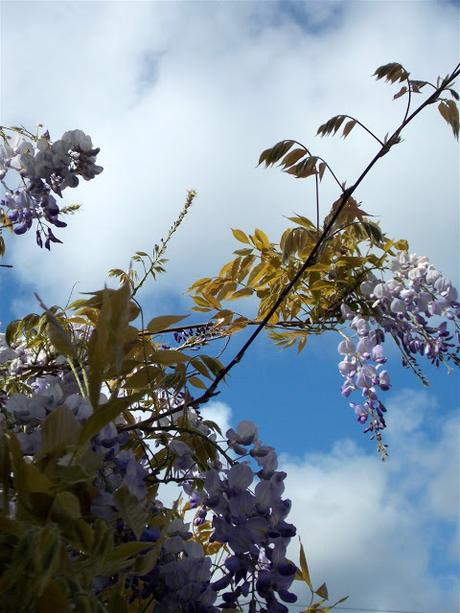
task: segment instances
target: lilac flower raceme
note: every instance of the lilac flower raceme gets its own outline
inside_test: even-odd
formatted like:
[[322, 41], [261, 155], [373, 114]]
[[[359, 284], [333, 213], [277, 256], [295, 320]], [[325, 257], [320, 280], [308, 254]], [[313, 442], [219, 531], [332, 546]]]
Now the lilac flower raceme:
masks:
[[459, 333], [460, 305], [456, 288], [424, 257], [403, 253], [391, 261], [389, 266], [394, 275], [388, 280], [379, 280], [371, 273], [360, 287], [365, 305], [360, 306], [356, 312], [348, 305], [342, 304], [342, 314], [354, 333], [355, 338], [343, 340], [337, 348], [343, 358], [339, 365], [339, 371], [345, 380], [342, 386], [342, 393], [346, 398], [359, 389], [363, 398], [361, 403], [350, 403], [360, 424], [367, 424], [365, 431], [372, 431], [377, 438], [380, 451], [384, 453], [380, 432], [385, 426], [384, 414], [386, 409], [379, 397], [380, 392], [389, 390], [391, 386], [389, 373], [382, 368], [386, 361], [383, 348], [385, 339], [391, 336], [402, 353], [403, 365], [410, 367], [425, 381], [417, 365], [416, 357], [426, 357], [435, 367], [443, 363], [449, 368], [449, 362], [459, 365], [460, 338]]
[[[294, 579], [296, 567], [286, 559], [286, 551], [290, 540], [296, 533], [295, 527], [285, 521], [290, 509], [291, 502], [283, 499], [285, 473], [277, 470], [277, 458], [273, 448], [262, 445], [257, 436], [257, 429], [251, 421], [240, 422], [236, 430], [230, 429], [227, 433], [228, 445], [242, 458], [229, 468], [222, 468], [219, 464], [210, 467], [204, 475], [204, 490], [195, 490], [189, 486], [184, 489], [193, 496], [193, 506], [198, 509], [194, 525], [201, 525], [209, 513], [212, 518], [213, 535], [210, 540], [224, 543], [232, 553], [225, 561], [222, 576], [211, 584], [216, 593], [225, 590], [222, 594], [222, 603], [217, 606], [224, 609], [237, 607], [240, 598], [256, 599], [265, 601], [265, 605], [260, 611], [285, 613], [289, 610], [283, 603], [295, 603], [296, 597], [289, 589]], [[256, 462], [243, 461], [244, 457], [253, 458]]]
[[[285, 473], [279, 470], [275, 449], [260, 442], [256, 426], [247, 420], [227, 432], [228, 451], [236, 458], [225, 463], [223, 455], [208, 459], [205, 466], [197, 461], [195, 448], [180, 438], [182, 415], [161, 417], [161, 411], [157, 421], [172, 430], [155, 444], [168, 452], [170, 475], [183, 484], [190, 499], [189, 507], [194, 510], [193, 531], [207, 523], [210, 528], [210, 543], [225, 545], [226, 556], [222, 559], [219, 576], [215, 574], [211, 559], [184, 520], [165, 508], [157, 497], [149, 492], [148, 484], [160, 475], [150, 463], [147, 453], [133, 446], [134, 439], [129, 433], [118, 428], [118, 423], [108, 422], [91, 440], [88, 448], [95, 474], [84, 477], [90, 480], [91, 493], [87, 511], [94, 521], [112, 527], [115, 546], [138, 541], [155, 546], [158, 552], [152, 564], [141, 572], [130, 572], [123, 579], [130, 601], [154, 599], [154, 613], [216, 613], [250, 601], [258, 602], [257, 611], [285, 613], [296, 597], [290, 590], [297, 567], [286, 559], [287, 546], [297, 529], [286, 521], [292, 503], [283, 498]], [[39, 457], [44, 444], [44, 423], [57, 410], [82, 425], [93, 415], [93, 409], [77, 383], [74, 373], [63, 362], [57, 374], [26, 375], [30, 392], [12, 394], [5, 399], [2, 410], [10, 431], [15, 433], [24, 455]], [[5, 348], [0, 336], [1, 366], [14, 375], [33, 372], [30, 365], [38, 365], [37, 373], [49, 363], [49, 356], [39, 354], [19, 344], [13, 349]], [[195, 409], [187, 409], [186, 424], [215, 444], [217, 436]], [[119, 576], [101, 570], [91, 582], [94, 593], [101, 596], [118, 582]], [[126, 511], [130, 504], [145, 518], [135, 532]], [[58, 463], [63, 469], [71, 462], [72, 452], [64, 452]], [[171, 397], [169, 406], [183, 403], [180, 391], [177, 398]], [[108, 400], [101, 394], [100, 406]], [[74, 333], [77, 338], [80, 330], [75, 328]], [[78, 557], [78, 552], [69, 554]]]
[[[19, 235], [25, 233], [32, 228], [33, 223], [37, 221], [36, 240], [38, 245], [50, 249], [51, 242], [58, 243], [62, 242], [53, 234], [49, 224], [59, 228], [65, 227], [66, 223], [60, 219], [60, 208], [53, 193], [62, 198], [63, 189], [78, 186], [80, 176], [88, 181], [101, 173], [103, 169], [95, 163], [99, 149], [93, 147], [90, 137], [80, 130], [73, 130], [64, 133], [61, 139], [52, 143], [47, 132], [37, 139], [27, 138], [20, 134], [16, 134], [9, 140], [3, 132], [4, 141], [0, 148], [0, 178], [7, 191], [0, 203], [13, 227], [14, 233]], [[4, 181], [8, 172], [15, 172], [20, 176], [21, 184], [17, 189], [9, 189]]]

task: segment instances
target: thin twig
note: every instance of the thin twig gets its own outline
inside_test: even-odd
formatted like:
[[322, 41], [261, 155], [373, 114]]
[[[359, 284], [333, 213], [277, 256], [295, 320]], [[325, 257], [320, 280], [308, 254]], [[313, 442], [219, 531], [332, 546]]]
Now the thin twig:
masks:
[[450, 76], [446, 77], [438, 88], [411, 114], [405, 119], [388, 140], [375, 155], [352, 186], [343, 191], [335, 211], [309, 255], [292, 280], [281, 292], [279, 296], [256, 329], [230, 362], [217, 375], [211, 384], [203, 394], [194, 400], [186, 402], [176, 408], [165, 413], [161, 416], [165, 417], [184, 410], [189, 407], [195, 408], [207, 402], [218, 393], [217, 388], [219, 384], [236, 364], [238, 364], [257, 337], [265, 327], [308, 268], [316, 262], [318, 256], [328, 237], [330, 232], [346, 203], [381, 157], [388, 153], [392, 146], [399, 142], [400, 133], [422, 110], [437, 100], [444, 89], [456, 78], [460, 75], [460, 62], [454, 69]]

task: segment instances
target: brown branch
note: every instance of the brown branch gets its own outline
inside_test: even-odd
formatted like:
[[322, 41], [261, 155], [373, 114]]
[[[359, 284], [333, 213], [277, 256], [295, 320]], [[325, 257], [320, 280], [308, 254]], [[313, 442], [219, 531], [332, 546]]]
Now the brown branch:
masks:
[[403, 129], [425, 108], [436, 101], [449, 84], [460, 75], [460, 62], [454, 69], [452, 73], [445, 78], [437, 89], [411, 114], [406, 118], [372, 159], [352, 186], [342, 192], [338, 206], [309, 255], [290, 283], [282, 290], [278, 298], [255, 330], [230, 362], [217, 375], [211, 384], [203, 394], [194, 400], [185, 402], [178, 407], [167, 412], [161, 416], [165, 417], [180, 412], [189, 407], [196, 408], [207, 402], [218, 393], [217, 388], [219, 384], [236, 364], [238, 364], [257, 337], [265, 327], [308, 268], [314, 264], [336, 221], [351, 195], [353, 194], [380, 158], [387, 154], [391, 147], [400, 142], [399, 136]]

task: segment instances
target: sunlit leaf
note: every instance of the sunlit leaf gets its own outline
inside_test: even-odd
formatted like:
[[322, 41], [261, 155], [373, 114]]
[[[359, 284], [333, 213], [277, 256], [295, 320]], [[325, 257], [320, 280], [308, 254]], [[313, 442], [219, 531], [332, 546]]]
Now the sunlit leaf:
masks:
[[270, 247], [270, 243], [268, 238], [266, 234], [261, 230], [257, 228], [256, 227], [253, 239], [257, 248], [262, 249], [267, 249]]
[[200, 356], [202, 360], [213, 374], [216, 376], [218, 375], [220, 371], [224, 369], [224, 365], [223, 364], [219, 359], [209, 356], [205, 355]]
[[126, 485], [122, 485], [114, 494], [114, 501], [122, 518], [134, 533], [137, 539], [138, 539], [147, 522], [147, 514], [145, 508], [139, 501], [136, 496], [134, 496]]
[[300, 543], [300, 565], [303, 581], [309, 586], [312, 591], [313, 589], [313, 585], [311, 580], [308, 566], [307, 562], [306, 557], [302, 543]]
[[71, 409], [64, 405], [54, 410], [47, 416], [42, 425], [41, 432], [41, 445], [36, 458], [42, 458], [48, 455], [56, 455], [63, 454], [69, 448], [73, 447], [78, 442], [82, 427]]
[[75, 355], [75, 349], [72, 343], [71, 337], [67, 333], [52, 311], [45, 306], [37, 294], [35, 294], [40, 305], [44, 310], [46, 314], [48, 334], [50, 340], [52, 344], [60, 354], [72, 357]]
[[179, 322], [183, 320], [189, 316], [187, 315], [163, 315], [165, 316], [154, 317], [147, 325], [147, 329], [152, 333], [157, 333], [161, 331], [166, 330], [174, 324]]
[[281, 165], [285, 168], [286, 168], [296, 163], [299, 159], [305, 155], [306, 155], [306, 153], [305, 149], [302, 149], [298, 148], [291, 151], [281, 160], [280, 165]]
[[326, 583], [323, 583], [315, 592], [317, 595], [326, 600], [328, 599], [328, 592], [327, 588]]
[[229, 299], [230, 300], [235, 300], [243, 297], [247, 297], [253, 295], [254, 291], [252, 288], [247, 287], [239, 290], [234, 293]]
[[250, 244], [250, 241], [248, 237], [242, 230], [236, 229], [231, 229], [233, 235], [238, 241], [243, 243]]
[[190, 358], [185, 354], [176, 350], [164, 349], [166, 350], [156, 350], [151, 353], [152, 362], [165, 366], [169, 366], [181, 363], [187, 362]]
[[205, 390], [207, 388], [206, 384], [198, 377], [196, 376], [192, 376], [188, 378], [188, 382], [195, 387]]

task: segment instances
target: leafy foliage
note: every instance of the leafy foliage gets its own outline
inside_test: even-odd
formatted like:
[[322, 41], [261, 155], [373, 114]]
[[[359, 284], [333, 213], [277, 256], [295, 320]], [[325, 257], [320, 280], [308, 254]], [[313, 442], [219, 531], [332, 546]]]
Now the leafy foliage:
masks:
[[[195, 311], [208, 314], [207, 322], [182, 323], [188, 314], [146, 317], [136, 295], [146, 281], [164, 272], [166, 248], [191, 206], [196, 193], [190, 190], [177, 220], [152, 252], [136, 251], [126, 270], [112, 269], [108, 275], [120, 279], [119, 289], [107, 288], [82, 296], [66, 309], [39, 303], [42, 310], [10, 323], [0, 341], [0, 594], [3, 609], [12, 611], [179, 612], [213, 613], [219, 610], [282, 613], [297, 599], [291, 589], [295, 579], [306, 583], [312, 596], [304, 612], [329, 611], [346, 599], [330, 604], [326, 583], [314, 587], [302, 545], [299, 568], [287, 558], [287, 547], [297, 528], [286, 521], [291, 502], [283, 498], [285, 473], [279, 470], [275, 449], [261, 442], [255, 424], [247, 420], [223, 434], [215, 423], [203, 419], [199, 407], [218, 392], [217, 387], [264, 328], [278, 346], [304, 348], [309, 335], [331, 330], [346, 338], [339, 345], [345, 396], [360, 389], [363, 405], [353, 404], [358, 421], [373, 433], [383, 454], [384, 407], [376, 395], [390, 387], [382, 345], [385, 335], [394, 338], [407, 365], [423, 378], [415, 358], [422, 354], [436, 364], [460, 364], [452, 327], [459, 329], [460, 306], [455, 288], [426, 259], [408, 255], [407, 241], [391, 241], [352, 195], [372, 167], [399, 141], [402, 129], [426, 106], [439, 101], [439, 110], [458, 138], [457, 93], [451, 88], [459, 67], [435, 86], [426, 81], [414, 81], [400, 64], [391, 63], [376, 70], [377, 79], [406, 84], [394, 97], [409, 96], [403, 122], [393, 134], [381, 140], [353, 116], [336, 115], [317, 130], [321, 136], [341, 133], [345, 139], [357, 124], [379, 142], [381, 148], [357, 180], [346, 189], [328, 163], [295, 140], [283, 140], [262, 153], [258, 164], [275, 165], [296, 178], [315, 177], [316, 193], [327, 172], [340, 187], [340, 196], [324, 213], [321, 225], [318, 196], [316, 222], [299, 213], [289, 218], [290, 225], [274, 243], [259, 227], [250, 234], [236, 228], [231, 231], [241, 245], [214, 278], [198, 279], [191, 288]], [[56, 210], [54, 194], [99, 174], [90, 138], [77, 129], [53, 144], [47, 132], [35, 135], [21, 127], [1, 128], [0, 172], [4, 175], [13, 162], [24, 180], [19, 195], [11, 190], [1, 203], [4, 229], [19, 235], [36, 225], [38, 246], [59, 242], [47, 224], [63, 227], [57, 214], [77, 212], [77, 204]], [[226, 338], [251, 325], [256, 330], [227, 365], [206, 349], [214, 339]], [[253, 319], [231, 309], [236, 300], [248, 297], [257, 308]], [[411, 95], [430, 85], [435, 90], [410, 116]], [[162, 501], [165, 483], [180, 487], [176, 501], [168, 506]], [[433, 316], [447, 319], [434, 327], [429, 318]]]

